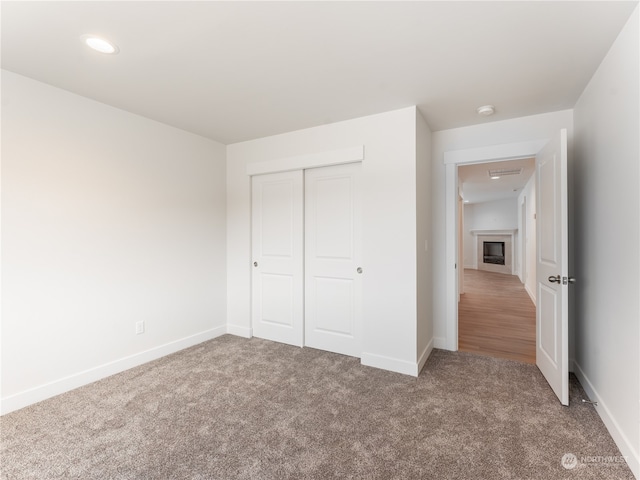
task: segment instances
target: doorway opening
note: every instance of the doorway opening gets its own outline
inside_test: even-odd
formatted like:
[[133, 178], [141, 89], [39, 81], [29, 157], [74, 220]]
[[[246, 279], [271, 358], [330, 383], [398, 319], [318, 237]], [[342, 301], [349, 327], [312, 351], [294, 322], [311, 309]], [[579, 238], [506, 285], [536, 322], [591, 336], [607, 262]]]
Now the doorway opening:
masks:
[[535, 258], [526, 258], [531, 249], [522, 248], [535, 233], [535, 228], [527, 228], [527, 204], [534, 196], [535, 157], [505, 161], [493, 161], [457, 167], [458, 192], [463, 201], [458, 239], [459, 265], [461, 264], [457, 321], [459, 350], [510, 359], [535, 364], [536, 348], [536, 308], [531, 292], [535, 291], [535, 285], [525, 286], [525, 265], [535, 265]]
[[[568, 261], [568, 208], [567, 179], [568, 137], [566, 128], [562, 128], [547, 140], [536, 140], [448, 151], [444, 151], [445, 177], [445, 248], [446, 336], [445, 348], [458, 351], [458, 301], [460, 294], [458, 278], [461, 272], [463, 256], [458, 254], [459, 243], [458, 239], [463, 230], [458, 227], [460, 221], [457, 212], [459, 194], [458, 183], [458, 167], [469, 165], [536, 157], [535, 187], [530, 193], [533, 198], [534, 211], [527, 209], [527, 226], [528, 238], [532, 238], [531, 229], [535, 226], [535, 245], [527, 247], [528, 257], [535, 256], [534, 270], [527, 264], [527, 278], [533, 279], [536, 308], [536, 356], [535, 363], [562, 404], [569, 405], [569, 334], [569, 306], [567, 286], [574, 280], [569, 274]], [[505, 247], [505, 257], [510, 250]]]

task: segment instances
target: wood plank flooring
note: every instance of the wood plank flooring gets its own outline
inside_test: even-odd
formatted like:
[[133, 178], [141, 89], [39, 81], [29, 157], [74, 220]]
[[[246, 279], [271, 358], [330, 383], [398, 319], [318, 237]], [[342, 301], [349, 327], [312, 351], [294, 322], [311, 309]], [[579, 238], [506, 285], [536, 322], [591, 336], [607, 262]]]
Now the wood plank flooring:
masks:
[[517, 276], [494, 273], [471, 269], [464, 269], [464, 293], [461, 298], [458, 308], [459, 350], [532, 363], [535, 363], [535, 337], [536, 311], [534, 305]]

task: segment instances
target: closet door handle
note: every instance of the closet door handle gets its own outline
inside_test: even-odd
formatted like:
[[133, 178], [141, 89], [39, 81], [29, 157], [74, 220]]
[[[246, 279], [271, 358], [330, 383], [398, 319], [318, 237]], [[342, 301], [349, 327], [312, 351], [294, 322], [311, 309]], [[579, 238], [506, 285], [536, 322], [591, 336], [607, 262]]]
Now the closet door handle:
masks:
[[257, 267], [258, 266], [258, 262], [256, 261], [254, 261], [253, 264], [254, 267]]
[[363, 270], [361, 267], [358, 267], [357, 269], [357, 273], [360, 274], [362, 274]]

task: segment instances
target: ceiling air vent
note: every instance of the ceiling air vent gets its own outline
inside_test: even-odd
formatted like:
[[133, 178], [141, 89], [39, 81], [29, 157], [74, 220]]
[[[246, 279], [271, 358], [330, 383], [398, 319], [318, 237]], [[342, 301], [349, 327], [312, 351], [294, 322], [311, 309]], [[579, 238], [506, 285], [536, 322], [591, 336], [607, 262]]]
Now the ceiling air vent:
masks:
[[488, 173], [489, 177], [500, 177], [510, 175], [518, 175], [522, 173], [523, 172], [523, 168], [521, 167], [519, 168], [494, 169], [488, 170]]

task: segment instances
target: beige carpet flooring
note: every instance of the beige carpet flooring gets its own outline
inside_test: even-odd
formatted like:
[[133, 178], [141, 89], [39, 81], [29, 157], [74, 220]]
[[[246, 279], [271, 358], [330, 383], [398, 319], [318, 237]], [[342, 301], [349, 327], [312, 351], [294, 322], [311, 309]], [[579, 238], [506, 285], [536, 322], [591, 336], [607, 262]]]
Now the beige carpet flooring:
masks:
[[[626, 464], [584, 463], [582, 457], [620, 455], [593, 407], [579, 402], [585, 395], [574, 377], [571, 381], [571, 406], [562, 408], [534, 365], [471, 354], [435, 350], [417, 379], [360, 365], [357, 359], [306, 348], [302, 349], [256, 339], [249, 340], [227, 335], [1, 417], [1, 479], [15, 479], [455, 479], [633, 479]], [[565, 453], [574, 453], [580, 462], [572, 471], [562, 467], [561, 458]]]

